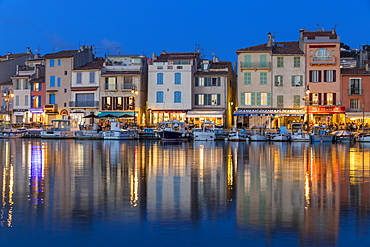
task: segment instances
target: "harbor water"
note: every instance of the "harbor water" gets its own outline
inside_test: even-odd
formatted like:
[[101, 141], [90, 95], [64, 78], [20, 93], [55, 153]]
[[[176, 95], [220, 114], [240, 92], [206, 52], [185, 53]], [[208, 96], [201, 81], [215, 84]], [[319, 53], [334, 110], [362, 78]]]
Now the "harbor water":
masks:
[[3, 246], [218, 246], [370, 246], [370, 143], [346, 143], [222, 142], [183, 142], [96, 140], [77, 140], [9, 139], [0, 141], [1, 210], [0, 215], [0, 239]]

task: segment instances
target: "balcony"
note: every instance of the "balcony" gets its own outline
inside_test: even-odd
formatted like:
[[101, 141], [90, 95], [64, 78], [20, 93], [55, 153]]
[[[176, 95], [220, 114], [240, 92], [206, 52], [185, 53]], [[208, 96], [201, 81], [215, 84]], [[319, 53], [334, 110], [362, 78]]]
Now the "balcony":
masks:
[[35, 67], [33, 67], [25, 65], [18, 65], [18, 71], [34, 71], [35, 69]]
[[84, 107], [98, 108], [99, 106], [99, 101], [70, 101], [69, 103], [69, 107], [75, 107], [86, 108]]
[[310, 56], [309, 64], [310, 63], [312, 65], [332, 65], [336, 64], [336, 57], [334, 56]]
[[350, 90], [349, 88], [348, 95], [363, 95], [363, 89], [355, 88], [351, 88]]
[[347, 108], [347, 112], [362, 112], [363, 110], [363, 108]]
[[240, 62], [240, 65], [241, 69], [270, 69], [271, 63], [269, 62]]
[[133, 83], [124, 83], [122, 84], [121, 85], [121, 90], [132, 90], [132, 89], [134, 85]]
[[44, 108], [45, 110], [45, 112], [56, 112], [58, 109], [57, 104], [46, 104]]

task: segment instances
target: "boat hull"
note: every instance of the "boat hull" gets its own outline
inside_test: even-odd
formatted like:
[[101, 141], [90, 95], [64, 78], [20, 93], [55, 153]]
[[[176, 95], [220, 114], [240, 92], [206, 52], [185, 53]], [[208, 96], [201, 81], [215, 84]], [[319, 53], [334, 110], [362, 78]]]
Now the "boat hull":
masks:
[[311, 137], [311, 141], [314, 142], [333, 142], [333, 136], [329, 135], [312, 135]]
[[193, 140], [196, 141], [214, 141], [216, 138], [216, 136], [214, 132], [193, 132]]
[[102, 131], [102, 135], [104, 140], [132, 140], [137, 139], [137, 135], [135, 132], [129, 131], [120, 131], [111, 130], [107, 131]]
[[73, 138], [73, 134], [72, 132], [54, 131], [41, 131], [40, 136], [40, 138], [45, 139], [69, 139]]
[[161, 140], [164, 141], [188, 141], [189, 139], [189, 134], [180, 132], [172, 131], [162, 130], [164, 131], [159, 131], [158, 134], [159, 135]]

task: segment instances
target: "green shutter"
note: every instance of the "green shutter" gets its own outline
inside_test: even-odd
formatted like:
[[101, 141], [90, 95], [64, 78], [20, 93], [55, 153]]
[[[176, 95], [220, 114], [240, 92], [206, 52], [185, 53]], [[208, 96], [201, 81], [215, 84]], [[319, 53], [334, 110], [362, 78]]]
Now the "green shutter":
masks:
[[301, 74], [300, 79], [300, 86], [303, 86], [303, 76]]
[[251, 55], [245, 55], [244, 58], [244, 68], [250, 68], [251, 66]]
[[277, 107], [282, 107], [280, 108], [284, 107], [284, 96], [282, 95], [277, 95]]
[[253, 91], [251, 94], [251, 105], [255, 105], [255, 94]]
[[294, 102], [294, 107], [297, 108], [301, 107], [300, 106], [300, 95], [294, 95], [294, 100], [293, 104]]
[[240, 103], [243, 107], [245, 104], [245, 93], [243, 92], [241, 92], [240, 97]]
[[195, 105], [198, 105], [199, 103], [198, 104], [199, 100], [199, 94], [195, 94]]
[[270, 96], [271, 98], [271, 94], [269, 91], [267, 94], [267, 105], [271, 105], [271, 99]]
[[257, 103], [256, 101], [257, 104], [255, 105], [261, 105], [261, 97], [260, 92], [255, 93], [257, 94], [256, 97], [257, 95], [256, 99], [257, 97]]
[[217, 105], [220, 105], [221, 97], [221, 95], [219, 94], [217, 94]]
[[260, 55], [260, 67], [264, 68], [265, 66], [266, 68], [266, 55]]
[[195, 79], [195, 87], [198, 87], [199, 83], [199, 78], [197, 76]]
[[218, 77], [217, 80], [217, 86], [221, 86], [221, 77]]

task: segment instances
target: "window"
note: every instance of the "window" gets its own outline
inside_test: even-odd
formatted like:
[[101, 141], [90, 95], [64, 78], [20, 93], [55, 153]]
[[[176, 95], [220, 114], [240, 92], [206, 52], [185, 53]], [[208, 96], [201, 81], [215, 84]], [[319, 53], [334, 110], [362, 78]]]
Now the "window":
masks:
[[163, 66], [157, 66], [158, 71], [159, 70], [162, 70], [163, 68]]
[[54, 59], [50, 59], [49, 62], [49, 67], [54, 67]]
[[315, 55], [313, 59], [315, 61], [329, 61], [331, 60], [330, 51], [329, 53], [328, 49], [324, 48], [320, 48], [315, 51]]
[[293, 104], [294, 108], [300, 108], [300, 104], [301, 96], [299, 95], [294, 95], [294, 97], [293, 102], [294, 100]]
[[20, 90], [21, 88], [21, 83], [19, 79], [15, 79], [13, 82], [13, 86], [14, 90]]
[[303, 76], [295, 75], [296, 76], [292, 76], [292, 85], [293, 87], [302, 86], [303, 84]]
[[175, 73], [174, 76], [174, 80], [175, 78], [174, 83], [175, 84], [181, 84], [181, 73]]
[[359, 110], [360, 100], [358, 99], [350, 99], [350, 109], [353, 110]]
[[295, 68], [300, 67], [300, 57], [294, 57], [294, 67], [297, 67]]
[[176, 69], [183, 69], [183, 66], [176, 66]]
[[20, 104], [20, 100], [19, 95], [16, 95], [15, 98], [15, 106], [19, 106]]
[[79, 93], [75, 95], [75, 107], [94, 107], [94, 93]]
[[89, 72], [89, 83], [91, 84], [95, 84], [95, 72]]
[[106, 77], [105, 88], [105, 90], [117, 90], [117, 78], [115, 77]]
[[29, 105], [29, 95], [24, 95], [24, 101], [25, 99], [24, 103], [25, 101], [24, 105], [27, 106]]
[[175, 91], [174, 94], [174, 103], [181, 103], [181, 91]]
[[195, 94], [195, 105], [204, 105], [204, 94]]
[[50, 76], [50, 87], [55, 87], [55, 76]]
[[362, 78], [350, 78], [349, 81], [349, 94], [351, 95], [355, 95], [362, 94], [361, 79]]
[[64, 75], [67, 75], [68, 74], [67, 71], [64, 71]]
[[67, 89], [65, 87], [64, 92], [65, 93], [67, 93]]
[[262, 93], [258, 92], [256, 93], [257, 95], [257, 105], [265, 106], [270, 105], [270, 92], [266, 93]]
[[219, 105], [220, 104], [218, 98], [218, 94], [212, 94], [211, 99], [211, 104], [214, 105]]
[[55, 104], [56, 100], [56, 95], [54, 94], [49, 94], [49, 104]]
[[129, 89], [129, 90], [133, 89], [133, 77], [124, 77], [124, 80], [123, 89]]
[[267, 65], [266, 60], [266, 55], [260, 55], [260, 67], [264, 68], [265, 66], [266, 68], [266, 63]]
[[312, 82], [321, 82], [321, 71], [309, 71], [309, 81]]
[[334, 94], [332, 93], [324, 93], [324, 103], [322, 104], [327, 105], [334, 105]]
[[217, 78], [212, 78], [212, 82], [211, 86], [220, 86], [221, 84], [221, 77], [215, 77]]
[[157, 85], [163, 85], [164, 84], [163, 79], [163, 73], [157, 73]]
[[324, 82], [335, 82], [336, 80], [336, 71], [334, 70], [324, 70]]
[[33, 96], [31, 99], [31, 108], [40, 108], [41, 106], [41, 96]]
[[77, 72], [76, 75], [76, 84], [82, 84], [82, 73], [81, 72]]
[[251, 66], [251, 55], [245, 55], [244, 58], [244, 64], [242, 64], [242, 67], [245, 68], [250, 68]]
[[313, 93], [312, 96], [312, 103], [313, 105], [317, 105], [321, 104], [320, 100], [321, 102], [320, 96], [322, 96], [317, 93]]
[[27, 79], [24, 79], [23, 82], [23, 89], [27, 90], [28, 88], [29, 90], [29, 83]]
[[61, 59], [58, 59], [57, 62], [58, 66], [61, 66]]
[[279, 107], [283, 108], [284, 106], [284, 96], [282, 95], [277, 95], [277, 107]]
[[275, 78], [275, 86], [281, 87], [282, 85], [283, 87], [283, 76], [281, 75], [276, 75]]
[[172, 70], [173, 68], [173, 66], [167, 66], [167, 69]]
[[156, 94], [156, 103], [164, 103], [164, 92], [162, 91], [157, 91]]
[[260, 72], [260, 84], [262, 85], [266, 85], [267, 83], [267, 72]]
[[244, 85], [251, 85], [251, 72], [244, 72]]
[[174, 61], [173, 64], [178, 65], [186, 65], [190, 64], [190, 61], [182, 60], [184, 61], [179, 60], [181, 61]]
[[277, 67], [284, 67], [284, 57], [277, 57]]
[[210, 68], [210, 64], [208, 63], [202, 63], [202, 70], [209, 70]]
[[59, 76], [57, 79], [57, 87], [61, 87], [61, 79]]
[[247, 93], [242, 93], [244, 97], [244, 102], [242, 102], [244, 106], [245, 105], [252, 105], [256, 104], [254, 102], [254, 94], [255, 96], [254, 92], [245, 92]]
[[33, 88], [31, 88], [31, 91], [41, 91], [41, 83], [33, 83]]

